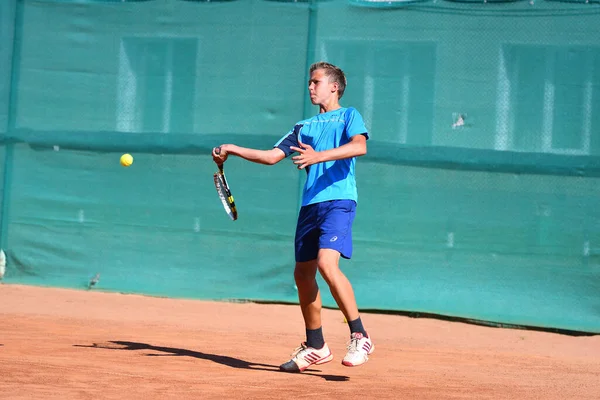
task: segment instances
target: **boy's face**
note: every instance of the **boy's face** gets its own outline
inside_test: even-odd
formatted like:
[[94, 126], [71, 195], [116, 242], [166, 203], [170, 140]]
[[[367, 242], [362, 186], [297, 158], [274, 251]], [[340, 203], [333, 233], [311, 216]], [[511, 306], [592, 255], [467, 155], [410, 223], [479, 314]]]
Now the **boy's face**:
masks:
[[334, 98], [337, 102], [337, 92], [338, 84], [335, 82], [330, 82], [329, 78], [322, 69], [316, 69], [311, 75], [309, 82], [308, 88], [312, 104], [316, 105], [329, 104]]

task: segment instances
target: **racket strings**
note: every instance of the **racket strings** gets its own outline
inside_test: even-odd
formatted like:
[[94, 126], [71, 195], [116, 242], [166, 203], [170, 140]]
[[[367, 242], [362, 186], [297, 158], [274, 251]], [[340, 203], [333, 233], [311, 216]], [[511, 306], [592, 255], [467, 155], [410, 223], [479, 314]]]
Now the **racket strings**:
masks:
[[237, 220], [237, 212], [234, 201], [233, 197], [229, 192], [224, 176], [220, 173], [214, 173], [214, 181], [217, 192], [225, 210], [229, 217], [233, 220]]

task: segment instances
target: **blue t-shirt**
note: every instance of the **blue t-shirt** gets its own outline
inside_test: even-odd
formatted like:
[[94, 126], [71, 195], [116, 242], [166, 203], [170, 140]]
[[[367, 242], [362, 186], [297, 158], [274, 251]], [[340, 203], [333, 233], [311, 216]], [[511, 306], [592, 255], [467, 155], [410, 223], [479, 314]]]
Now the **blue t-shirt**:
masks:
[[[351, 137], [362, 134], [369, 138], [362, 116], [355, 108], [341, 108], [336, 110], [319, 114], [311, 118], [299, 122], [273, 146], [281, 149], [287, 157], [293, 153], [289, 146], [299, 147], [298, 136], [302, 143], [310, 145], [316, 151], [328, 150], [339, 147], [349, 142]], [[358, 200], [355, 176], [355, 169], [356, 157], [351, 158], [320, 163], [307, 167], [307, 177], [303, 193], [302, 206], [332, 200]]]

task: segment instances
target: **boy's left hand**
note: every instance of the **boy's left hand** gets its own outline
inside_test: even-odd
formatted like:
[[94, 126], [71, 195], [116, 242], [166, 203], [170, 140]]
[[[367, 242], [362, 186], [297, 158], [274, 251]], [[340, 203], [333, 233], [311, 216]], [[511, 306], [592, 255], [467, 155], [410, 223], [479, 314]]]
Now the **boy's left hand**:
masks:
[[319, 152], [315, 151], [309, 144], [303, 144], [298, 138], [299, 147], [291, 146], [290, 149], [295, 151], [300, 154], [292, 157], [294, 164], [296, 164], [298, 169], [303, 169], [311, 165], [321, 162], [319, 158]]

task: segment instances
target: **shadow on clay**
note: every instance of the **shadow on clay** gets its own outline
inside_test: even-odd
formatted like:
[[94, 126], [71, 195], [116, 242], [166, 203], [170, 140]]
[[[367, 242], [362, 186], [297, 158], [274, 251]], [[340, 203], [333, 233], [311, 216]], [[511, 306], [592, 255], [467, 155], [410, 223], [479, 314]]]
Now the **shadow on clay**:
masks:
[[[149, 344], [143, 343], [124, 341], [112, 341], [103, 343], [95, 343], [91, 345], [72, 345], [75, 347], [80, 347], [104, 349], [117, 350], [128, 350], [132, 351], [141, 350], [148, 350], [160, 353], [159, 354], [153, 353], [146, 354], [146, 356], [184, 356], [207, 360], [220, 364], [234, 368], [275, 372], [281, 372], [278, 366], [251, 362], [232, 357], [201, 352], [178, 348], [155, 346]], [[322, 374], [320, 370], [308, 369], [301, 374], [320, 377], [328, 381], [349, 381], [349, 376]]]

